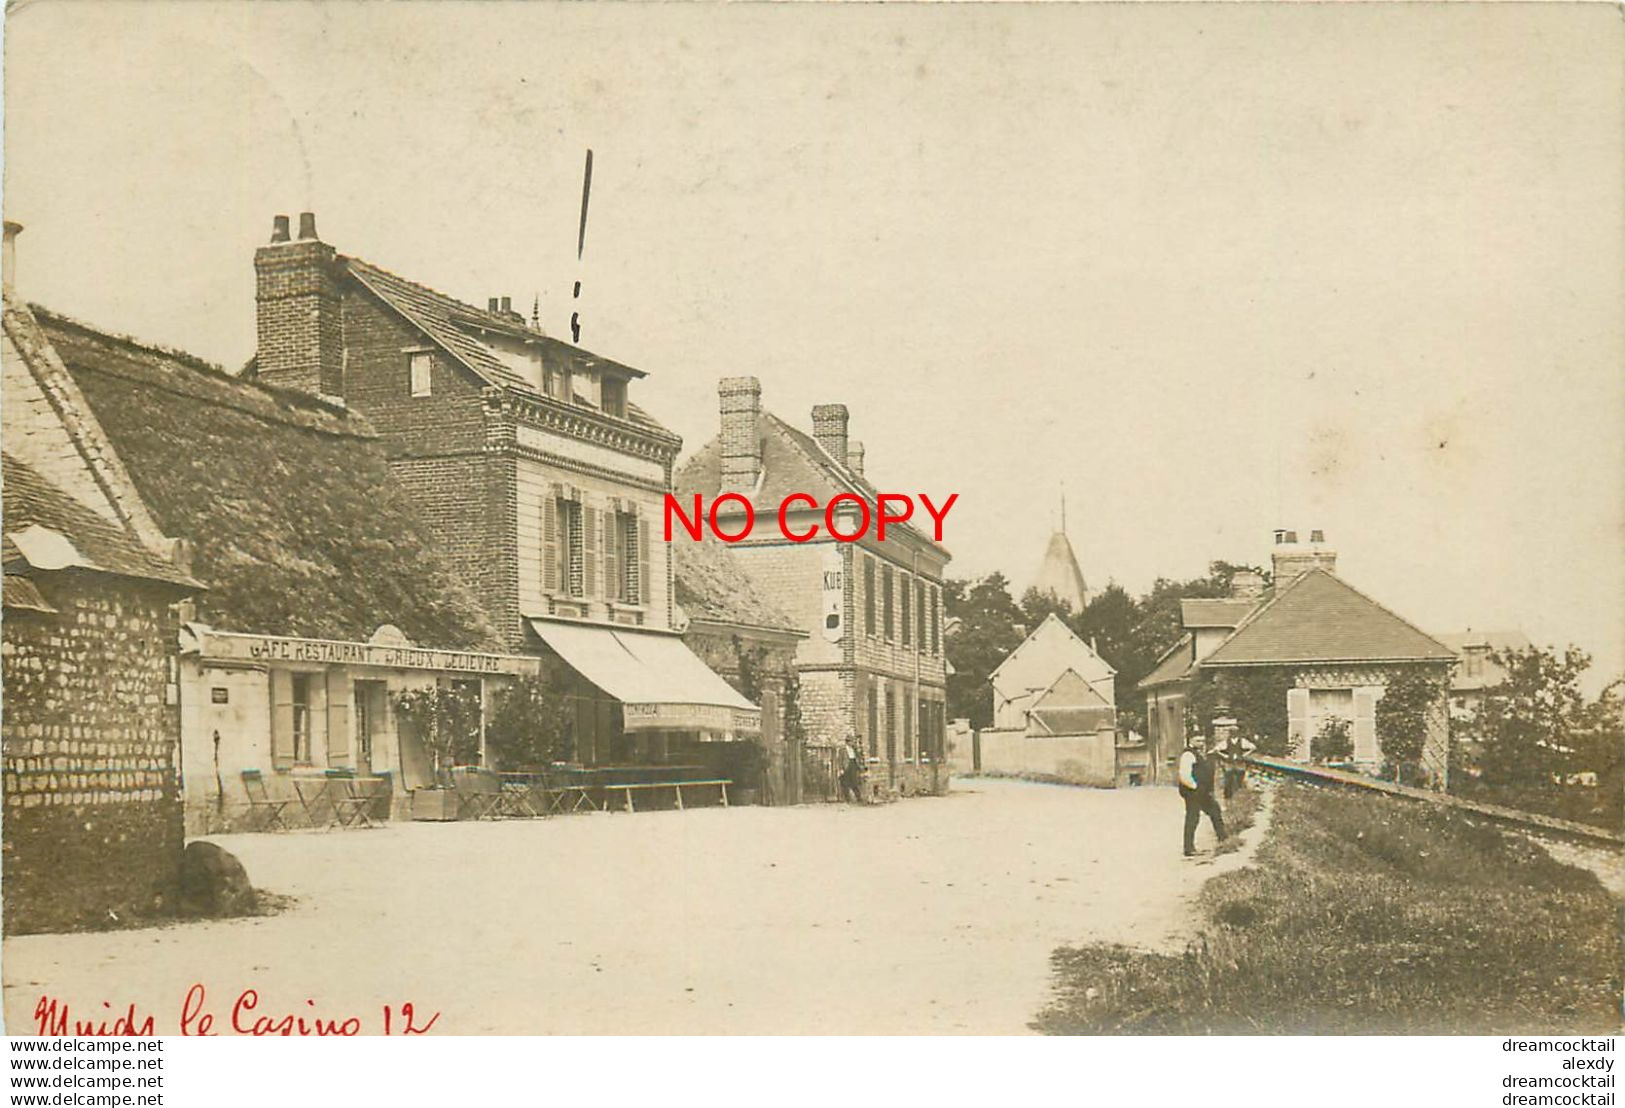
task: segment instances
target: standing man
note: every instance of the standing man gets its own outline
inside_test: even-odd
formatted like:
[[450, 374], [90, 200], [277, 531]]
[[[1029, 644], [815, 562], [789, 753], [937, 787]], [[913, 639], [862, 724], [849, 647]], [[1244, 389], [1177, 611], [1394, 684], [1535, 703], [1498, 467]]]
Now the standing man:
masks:
[[863, 766], [859, 755], [850, 738], [843, 745], [844, 764], [839, 777], [840, 787], [843, 802], [849, 800], [853, 803], [863, 803], [862, 778]]
[[1235, 719], [1226, 717], [1213, 720], [1213, 727], [1217, 745], [1216, 749], [1223, 765], [1223, 793], [1225, 800], [1229, 801], [1245, 779], [1245, 757], [1256, 749], [1256, 744], [1241, 736]]
[[1177, 769], [1178, 788], [1185, 805], [1184, 836], [1184, 855], [1195, 855], [1194, 837], [1202, 814], [1207, 813], [1218, 840], [1226, 838], [1222, 813], [1214, 795], [1215, 759], [1207, 750], [1205, 740], [1192, 736], [1179, 757]]

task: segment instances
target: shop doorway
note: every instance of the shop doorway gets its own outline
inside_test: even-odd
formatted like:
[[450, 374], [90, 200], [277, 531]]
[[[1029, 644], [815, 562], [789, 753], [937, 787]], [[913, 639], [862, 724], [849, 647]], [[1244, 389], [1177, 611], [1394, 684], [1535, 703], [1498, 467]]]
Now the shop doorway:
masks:
[[373, 771], [376, 745], [383, 740], [386, 718], [386, 682], [374, 680], [356, 680], [354, 684], [354, 711], [356, 743], [356, 770], [363, 775], [370, 775]]

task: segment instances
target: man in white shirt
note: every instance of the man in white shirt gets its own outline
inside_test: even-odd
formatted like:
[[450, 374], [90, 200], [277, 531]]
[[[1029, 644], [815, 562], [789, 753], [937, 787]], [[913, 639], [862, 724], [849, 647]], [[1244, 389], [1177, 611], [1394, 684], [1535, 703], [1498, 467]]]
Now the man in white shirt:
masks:
[[1195, 855], [1194, 837], [1202, 814], [1206, 813], [1218, 839], [1222, 841], [1226, 836], [1222, 812], [1214, 795], [1215, 758], [1207, 752], [1205, 741], [1193, 736], [1188, 741], [1177, 762], [1177, 782], [1180, 794], [1185, 803], [1184, 838], [1184, 855]]

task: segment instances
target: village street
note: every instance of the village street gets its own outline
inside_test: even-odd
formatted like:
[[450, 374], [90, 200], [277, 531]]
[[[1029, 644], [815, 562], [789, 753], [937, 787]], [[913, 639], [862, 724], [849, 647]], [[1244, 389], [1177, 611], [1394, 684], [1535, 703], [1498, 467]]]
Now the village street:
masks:
[[1022, 1033], [1046, 998], [1049, 955], [1060, 943], [1100, 939], [1150, 946], [1179, 942], [1191, 919], [1190, 899], [1205, 879], [1240, 862], [1231, 856], [1189, 861], [1179, 855], [1180, 802], [1170, 788], [1095, 790], [976, 779], [957, 783], [951, 795], [870, 808], [816, 806], [593, 815], [530, 821], [396, 824], [380, 830], [227, 836], [215, 839], [242, 859], [257, 886], [299, 898], [297, 905], [272, 917], [97, 934], [23, 936], [3, 946], [7, 1030], [24, 1031], [42, 992], [66, 1000], [77, 1018], [123, 1012], [130, 1002], [172, 1034], [188, 987], [201, 980], [222, 1025], [243, 988], [259, 989], [261, 1013], [360, 1017], [373, 1033], [385, 1002], [442, 1013], [434, 1033]]

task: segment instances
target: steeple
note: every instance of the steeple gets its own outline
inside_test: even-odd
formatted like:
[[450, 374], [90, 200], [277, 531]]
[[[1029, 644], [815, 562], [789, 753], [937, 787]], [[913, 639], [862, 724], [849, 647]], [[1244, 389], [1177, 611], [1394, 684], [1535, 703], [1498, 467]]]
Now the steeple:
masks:
[[1087, 586], [1073, 548], [1066, 534], [1066, 508], [1063, 482], [1060, 499], [1060, 528], [1051, 535], [1042, 560], [1033, 581], [1033, 587], [1040, 593], [1047, 593], [1071, 606], [1073, 612], [1080, 612], [1086, 607], [1088, 600]]

